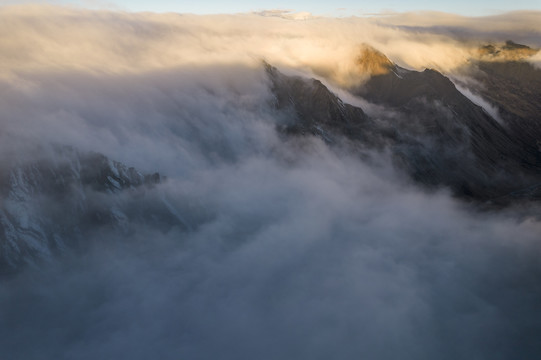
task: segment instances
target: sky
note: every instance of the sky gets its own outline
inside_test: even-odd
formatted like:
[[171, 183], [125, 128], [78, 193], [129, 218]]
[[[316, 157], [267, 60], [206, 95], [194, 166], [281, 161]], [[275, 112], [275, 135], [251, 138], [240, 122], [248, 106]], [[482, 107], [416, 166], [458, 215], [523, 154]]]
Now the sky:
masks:
[[425, 10], [446, 12], [470, 16], [490, 15], [517, 10], [541, 10], [541, 0], [523, 0], [509, 1], [505, 0], [477, 1], [460, 0], [452, 1], [431, 1], [423, 0], [407, 1], [388, 0], [375, 2], [371, 1], [342, 0], [336, 1], [284, 0], [244, 0], [232, 1], [208, 0], [192, 2], [169, 0], [70, 0], [40, 1], [0, 0], [0, 4], [9, 4], [27, 2], [74, 4], [92, 8], [112, 8], [131, 11], [171, 12], [203, 14], [230, 13], [249, 12], [276, 9], [298, 12], [309, 12], [315, 15], [339, 17], [346, 16], [360, 16], [369, 14], [393, 11], [398, 12], [421, 11]]

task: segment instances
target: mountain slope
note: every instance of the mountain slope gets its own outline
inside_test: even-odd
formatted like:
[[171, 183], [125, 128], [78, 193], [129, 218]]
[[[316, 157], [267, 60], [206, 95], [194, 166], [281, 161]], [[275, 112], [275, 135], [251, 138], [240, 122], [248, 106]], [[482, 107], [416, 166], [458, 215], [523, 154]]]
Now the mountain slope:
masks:
[[289, 134], [309, 134], [321, 136], [326, 142], [333, 142], [333, 133], [337, 132], [353, 139], [363, 138], [367, 124], [370, 120], [362, 109], [346, 104], [342, 100], [332, 93], [318, 80], [305, 78], [298, 76], [286, 76], [270, 65], [265, 63], [265, 69], [271, 81], [271, 89], [275, 97], [275, 107], [282, 111], [289, 112], [293, 120], [284, 124], [282, 130]]
[[490, 48], [489, 52], [473, 63], [473, 66], [466, 70], [467, 75], [475, 80], [478, 85], [470, 85], [473, 91], [479, 94], [490, 103], [497, 108], [510, 134], [519, 142], [523, 156], [525, 165], [532, 167], [541, 167], [541, 71], [526, 60], [538, 52], [524, 45], [517, 44], [508, 41], [505, 45], [501, 46], [486, 45], [480, 51]]
[[353, 93], [381, 106], [387, 110], [369, 117], [359, 108], [343, 103], [322, 84], [316, 80], [285, 76], [275, 69], [267, 67], [267, 71], [272, 81], [272, 89], [277, 99], [276, 105], [278, 109], [293, 109], [293, 123], [286, 128], [289, 133], [310, 133], [328, 140], [343, 136], [364, 147], [390, 150], [396, 165], [404, 170], [417, 182], [430, 186], [448, 186], [458, 197], [483, 201], [501, 198], [505, 195], [539, 182], [540, 168], [524, 157], [519, 140], [481, 108], [464, 96], [447, 77], [434, 70], [410, 71], [391, 63], [384, 55], [371, 50], [369, 63], [358, 62], [372, 74], [367, 82], [351, 89]]
[[31, 264], [48, 259], [67, 248], [83, 247], [91, 234], [98, 232], [104, 227], [130, 233], [133, 224], [146, 224], [159, 229], [167, 229], [173, 226], [185, 226], [174, 210], [162, 201], [154, 188], [164, 180], [158, 173], [146, 175], [97, 153], [81, 153], [69, 148], [63, 147], [56, 150], [55, 160], [45, 158], [38, 160], [13, 164], [9, 167], [2, 169], [0, 181], [0, 272], [7, 273], [14, 271], [26, 264]]

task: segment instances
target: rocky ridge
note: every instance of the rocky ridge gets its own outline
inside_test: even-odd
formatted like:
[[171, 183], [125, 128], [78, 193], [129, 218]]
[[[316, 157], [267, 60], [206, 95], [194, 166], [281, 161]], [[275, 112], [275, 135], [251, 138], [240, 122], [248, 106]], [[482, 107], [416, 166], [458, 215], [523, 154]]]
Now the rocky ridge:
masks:
[[167, 229], [173, 226], [186, 227], [179, 215], [157, 192], [157, 187], [165, 180], [159, 173], [143, 174], [132, 167], [128, 167], [119, 162], [113, 161], [98, 153], [81, 153], [71, 148], [61, 147], [57, 152], [55, 160], [45, 159], [14, 164], [2, 171], [0, 206], [0, 273], [9, 273], [23, 266], [30, 265], [49, 260], [56, 254], [64, 250], [85, 246], [85, 241], [94, 234], [105, 228], [129, 234], [135, 224], [146, 224], [158, 229]]

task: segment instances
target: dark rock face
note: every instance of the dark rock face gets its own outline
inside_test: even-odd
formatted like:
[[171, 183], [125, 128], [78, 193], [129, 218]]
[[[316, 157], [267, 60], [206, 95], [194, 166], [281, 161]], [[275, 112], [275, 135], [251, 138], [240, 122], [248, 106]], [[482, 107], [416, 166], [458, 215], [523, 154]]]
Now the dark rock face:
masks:
[[376, 68], [387, 69], [372, 76], [367, 83], [350, 90], [354, 93], [390, 111], [392, 115], [383, 112], [370, 118], [360, 109], [343, 103], [322, 84], [316, 80], [285, 76], [273, 68], [267, 67], [279, 109], [292, 109], [295, 121], [286, 128], [289, 133], [310, 133], [326, 140], [343, 136], [366, 147], [391, 150], [395, 164], [407, 172], [415, 181], [428, 186], [445, 186], [450, 188], [456, 196], [476, 201], [509, 202], [509, 194], [522, 193], [521, 189], [532, 188], [540, 179], [541, 169], [533, 158], [524, 155], [524, 146], [520, 137], [500, 124], [481, 108], [473, 103], [460, 92], [449, 79], [436, 71], [428, 69], [422, 72], [411, 71], [392, 65], [386, 60], [384, 65]]
[[509, 132], [520, 144], [523, 155], [524, 166], [541, 167], [541, 70], [537, 69], [531, 64], [525, 61], [481, 61], [476, 64], [476, 69], [469, 74], [483, 85], [475, 90], [491, 103], [498, 108]]
[[0, 271], [7, 274], [26, 264], [47, 260], [56, 253], [64, 249], [85, 246], [83, 239], [105, 227], [106, 228], [130, 233], [132, 224], [143, 224], [165, 230], [173, 226], [185, 226], [175, 213], [158, 195], [155, 188], [164, 180], [159, 174], [142, 174], [133, 168], [129, 168], [98, 153], [80, 153], [70, 148], [62, 148], [57, 151], [55, 159], [19, 163], [3, 169], [1, 173], [0, 220]]
[[272, 90], [275, 96], [275, 105], [277, 109], [290, 112], [295, 121], [285, 124], [282, 130], [288, 133], [297, 135], [310, 134], [320, 136], [327, 142], [333, 142], [333, 132], [338, 132], [342, 135], [355, 139], [362, 138], [365, 134], [364, 130], [370, 120], [363, 110], [345, 103], [325, 87], [319, 80], [296, 77], [286, 76], [270, 65], [265, 64], [266, 70], [272, 83]]
[[[376, 103], [393, 109], [401, 114], [400, 133], [415, 136], [421, 148], [427, 144], [434, 144], [427, 153], [413, 148], [408, 149], [404, 159], [409, 172], [418, 180], [450, 186], [458, 196], [470, 196], [484, 200], [510, 191], [517, 185], [515, 174], [512, 180], [504, 175], [525, 172], [521, 167], [523, 155], [518, 141], [480, 107], [474, 104], [459, 92], [448, 78], [433, 70], [426, 70], [422, 72], [408, 71], [397, 67], [397, 71], [383, 75], [373, 76], [364, 87], [357, 89], [356, 93]], [[416, 158], [427, 159], [419, 167]], [[526, 186], [528, 180], [519, 185]]]

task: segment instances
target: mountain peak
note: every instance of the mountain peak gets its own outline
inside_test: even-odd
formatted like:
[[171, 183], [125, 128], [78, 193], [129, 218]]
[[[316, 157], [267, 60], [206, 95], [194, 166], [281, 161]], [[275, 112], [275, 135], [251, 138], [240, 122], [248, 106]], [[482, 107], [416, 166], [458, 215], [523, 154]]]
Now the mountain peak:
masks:
[[356, 61], [360, 71], [364, 74], [371, 75], [381, 75], [386, 74], [392, 71], [396, 66], [382, 53], [376, 49], [368, 45], [364, 44], [361, 48], [360, 53]]
[[489, 44], [479, 47], [479, 53], [480, 59], [484, 61], [519, 61], [524, 60], [536, 54], [539, 50], [533, 49], [526, 45], [516, 43], [508, 39], [504, 44]]

